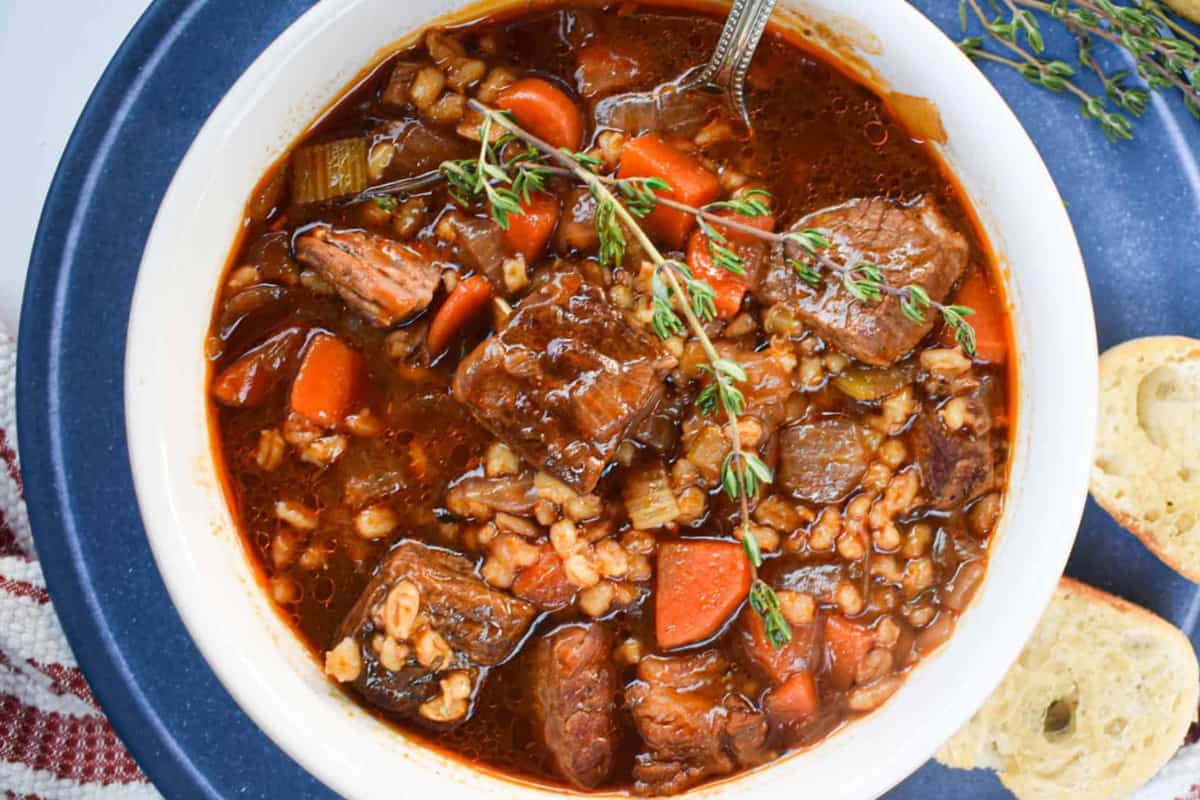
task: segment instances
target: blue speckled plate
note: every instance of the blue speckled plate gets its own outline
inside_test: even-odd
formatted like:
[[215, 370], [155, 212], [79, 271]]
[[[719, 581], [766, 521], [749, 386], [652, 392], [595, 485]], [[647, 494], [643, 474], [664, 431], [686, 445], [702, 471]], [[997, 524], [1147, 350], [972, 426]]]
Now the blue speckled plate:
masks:
[[[77, 657], [114, 725], [147, 773], [167, 797], [326, 798], [331, 794], [271, 743], [232, 702], [188, 638], [157, 573], [137, 512], [126, 451], [122, 392], [125, 322], [143, 244], [166, 186], [203, 121], [242, 71], [313, 0], [157, 0], [132, 31], [98, 84], [70, 140], [46, 203], [30, 266], [20, 334], [18, 413], [29, 511], [51, 593]], [[1168, 333], [1200, 336], [1200, 126], [1174, 102], [1155, 101], [1133, 143], [1111, 144], [1077, 114], [1074, 102], [1033, 88], [1000, 67], [988, 72], [1036, 141], [1067, 202], [1087, 262], [1102, 349], [1135, 336]], [[1090, 503], [1067, 572], [1156, 611], [1200, 641], [1200, 591], [1164, 566]], [[930, 763], [887, 795], [896, 800], [1009, 797], [991, 774], [949, 771]], [[945, 0], [918, 0], [915, 4], [957, 39], [956, 4]]]

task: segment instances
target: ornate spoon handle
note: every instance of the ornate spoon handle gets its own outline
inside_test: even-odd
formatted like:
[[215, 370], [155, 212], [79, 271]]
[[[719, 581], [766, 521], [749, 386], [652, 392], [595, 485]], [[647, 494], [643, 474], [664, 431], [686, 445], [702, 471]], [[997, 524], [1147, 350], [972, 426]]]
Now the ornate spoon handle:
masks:
[[713, 56], [695, 81], [696, 85], [714, 88], [725, 93], [729, 101], [748, 127], [749, 118], [744, 99], [744, 85], [749, 66], [777, 0], [734, 0]]

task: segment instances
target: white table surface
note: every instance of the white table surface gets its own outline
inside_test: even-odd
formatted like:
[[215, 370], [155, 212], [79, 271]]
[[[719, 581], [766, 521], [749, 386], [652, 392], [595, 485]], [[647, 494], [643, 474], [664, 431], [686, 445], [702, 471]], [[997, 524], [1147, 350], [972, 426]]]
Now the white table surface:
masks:
[[0, 194], [0, 319], [0, 325], [15, 337], [29, 256], [45, 196], [65, 144], [94, 85], [122, 40], [147, 6], [146, 0], [0, 0], [0, 75], [5, 76], [0, 89], [0, 108], [4, 109], [5, 124], [0, 125], [0, 153], [4, 154], [5, 191]]

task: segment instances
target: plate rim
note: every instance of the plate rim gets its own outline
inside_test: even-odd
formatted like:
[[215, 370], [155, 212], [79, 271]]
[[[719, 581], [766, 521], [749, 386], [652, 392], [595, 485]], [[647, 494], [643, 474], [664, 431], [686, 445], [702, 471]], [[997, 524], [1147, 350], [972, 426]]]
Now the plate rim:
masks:
[[[114, 731], [152, 785], [165, 796], [195, 795], [218, 800], [221, 796], [171, 735], [154, 705], [139, 691], [120, 646], [104, 619], [95, 589], [79, 551], [73, 501], [62, 474], [62, 437], [53, 423], [57, 399], [51, 388], [57, 384], [62, 357], [61, 320], [68, 313], [62, 295], [86, 220], [83, 215], [95, 189], [96, 173], [112, 146], [115, 129], [125, 117], [130, 102], [161, 57], [209, 0], [152, 0], [119, 45], [94, 86], [70, 134], [46, 193], [30, 255], [18, 329], [16, 392], [17, 439], [25, 501], [39, 563], [59, 621], [78, 666]], [[125, 350], [125, 326], [119, 326], [121, 349]], [[128, 461], [123, 424], [118, 431]], [[115, 389], [124, 408], [124, 386]], [[44, 453], [43, 458], [29, 458], [32, 452]]]
[[[113, 131], [121, 122], [129, 100], [142, 87], [138, 72], [156, 64], [155, 54], [165, 50], [208, 0], [153, 0], [120, 45], [96, 83], [72, 131], [46, 195], [32, 248], [20, 322], [17, 370], [18, 445], [22, 451], [45, 453], [35, 461], [26, 456], [21, 465], [27, 485], [39, 487], [25, 496], [38, 550], [58, 557], [42, 559], [41, 565], [57, 608], [77, 612], [59, 615], [61, 623], [83, 672], [113, 726], [148, 777], [167, 796], [198, 790], [208, 797], [220, 796], [166, 728], [156, 709], [137, 689], [122, 650], [108, 626], [95, 623], [105, 618], [85, 564], [81, 563], [71, 493], [62, 480], [62, 436], [53, 424], [56, 397], [46, 394], [57, 382], [62, 355], [58, 344], [63, 317], [68, 314], [62, 296], [79, 243], [77, 235], [87, 225], [85, 212], [94, 194], [95, 172], [111, 150]], [[1181, 115], [1172, 104], [1167, 114], [1176, 122]], [[116, 388], [124, 405], [124, 386]], [[126, 332], [119, 334], [123, 351]], [[124, 444], [123, 425], [118, 434]]]

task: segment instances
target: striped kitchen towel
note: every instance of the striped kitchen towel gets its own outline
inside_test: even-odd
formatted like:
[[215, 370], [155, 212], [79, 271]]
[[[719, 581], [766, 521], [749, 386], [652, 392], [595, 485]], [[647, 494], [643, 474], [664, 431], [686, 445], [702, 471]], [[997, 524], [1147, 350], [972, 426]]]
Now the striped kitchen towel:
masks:
[[145, 800], [159, 797], [115, 734], [92, 695], [67, 644], [50, 601], [32, 543], [16, 449], [15, 402], [15, 345], [0, 331], [0, 790], [5, 800]]

